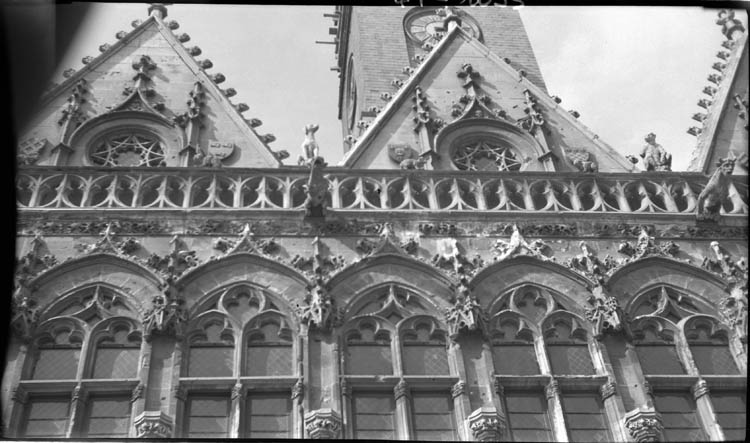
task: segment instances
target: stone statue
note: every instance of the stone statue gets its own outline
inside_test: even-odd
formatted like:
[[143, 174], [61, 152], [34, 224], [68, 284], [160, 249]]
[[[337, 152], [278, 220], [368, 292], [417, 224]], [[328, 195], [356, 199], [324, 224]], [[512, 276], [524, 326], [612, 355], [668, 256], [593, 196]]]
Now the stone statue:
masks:
[[315, 124], [310, 124], [305, 126], [305, 138], [301, 146], [302, 154], [298, 160], [298, 164], [303, 165], [309, 165], [319, 158], [319, 147], [315, 139], [314, 134], [319, 128], [319, 126]]
[[[660, 144], [656, 143], [656, 135], [653, 133], [649, 133], [645, 138], [646, 144], [642, 149], [639, 155], [642, 159], [643, 164], [646, 171], [671, 171], [671, 166], [672, 156]], [[635, 164], [638, 160], [633, 156], [628, 156], [629, 160]]]
[[410, 158], [402, 160], [400, 163], [400, 169], [425, 169], [426, 160], [423, 156], [415, 159]]
[[735, 162], [735, 158], [731, 157], [726, 159], [721, 159], [717, 164], [717, 168], [698, 197], [697, 208], [698, 213], [696, 217], [700, 220], [716, 220], [719, 216], [723, 202], [728, 198], [729, 188], [731, 181], [729, 177], [733, 171]]

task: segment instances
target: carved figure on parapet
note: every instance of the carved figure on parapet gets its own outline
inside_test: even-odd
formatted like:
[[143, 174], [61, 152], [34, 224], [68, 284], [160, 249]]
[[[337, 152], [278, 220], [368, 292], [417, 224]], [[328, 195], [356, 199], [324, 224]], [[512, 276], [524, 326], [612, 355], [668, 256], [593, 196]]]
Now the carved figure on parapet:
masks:
[[[645, 136], [646, 143], [639, 153], [642, 160], [643, 166], [646, 171], [671, 171], [671, 167], [672, 155], [665, 150], [660, 144], [656, 143], [656, 136], [654, 133], [650, 133]], [[638, 162], [637, 157], [628, 154], [627, 158], [634, 164]]]
[[193, 157], [192, 162], [193, 166], [200, 167], [210, 167], [217, 168], [222, 167], [222, 163], [220, 158], [210, 153], [205, 153], [199, 149], [198, 150]]
[[521, 255], [526, 255], [534, 257], [544, 261], [554, 261], [554, 257], [549, 257], [542, 253], [550, 247], [545, 242], [539, 239], [529, 243], [526, 241], [517, 225], [514, 224], [512, 233], [509, 241], [497, 240], [494, 246], [496, 256], [494, 261], [501, 261]]
[[731, 180], [729, 177], [733, 171], [736, 159], [732, 154], [729, 158], [721, 159], [716, 163], [717, 167], [704, 188], [698, 196], [697, 209], [697, 219], [700, 221], [718, 221], [722, 206], [729, 196], [729, 188], [731, 184]]
[[301, 146], [301, 154], [298, 160], [298, 164], [303, 165], [307, 165], [309, 166], [316, 162], [319, 158], [322, 162], [322, 158], [320, 157], [319, 146], [314, 135], [320, 127], [315, 124], [309, 124], [304, 127], [305, 133], [305, 138]]

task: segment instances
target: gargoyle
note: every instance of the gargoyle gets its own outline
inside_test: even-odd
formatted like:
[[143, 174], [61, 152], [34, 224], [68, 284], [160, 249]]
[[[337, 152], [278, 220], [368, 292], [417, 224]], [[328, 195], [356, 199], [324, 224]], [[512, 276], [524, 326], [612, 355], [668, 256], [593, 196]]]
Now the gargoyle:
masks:
[[717, 220], [719, 216], [723, 202], [727, 199], [729, 192], [729, 186], [731, 182], [730, 176], [734, 168], [735, 158], [731, 157], [726, 159], [722, 159], [717, 162], [718, 167], [711, 177], [703, 190], [698, 197], [697, 208], [697, 216], [698, 220]]

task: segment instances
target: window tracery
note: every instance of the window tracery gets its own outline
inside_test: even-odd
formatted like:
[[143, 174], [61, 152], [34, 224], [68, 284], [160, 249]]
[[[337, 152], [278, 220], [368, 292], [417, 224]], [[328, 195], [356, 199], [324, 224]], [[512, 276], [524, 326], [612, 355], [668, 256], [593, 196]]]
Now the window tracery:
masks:
[[500, 143], [487, 139], [481, 139], [474, 141], [467, 141], [457, 145], [453, 150], [451, 157], [454, 165], [460, 170], [473, 171], [516, 171], [520, 170], [523, 162], [518, 153], [510, 147]]
[[106, 135], [95, 142], [89, 152], [89, 159], [94, 165], [103, 166], [126, 167], [154, 167], [166, 165], [164, 148], [161, 141], [152, 135], [142, 131], [134, 130], [126, 133], [120, 132]]

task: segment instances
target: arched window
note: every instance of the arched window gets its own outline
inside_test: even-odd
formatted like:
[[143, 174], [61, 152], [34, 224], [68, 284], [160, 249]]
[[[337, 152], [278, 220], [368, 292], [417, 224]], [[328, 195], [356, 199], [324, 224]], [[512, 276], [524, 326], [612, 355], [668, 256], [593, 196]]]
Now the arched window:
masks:
[[363, 320], [358, 324], [356, 329], [350, 331], [346, 337], [346, 373], [353, 375], [388, 375], [393, 374], [393, 364], [390, 335], [389, 331], [378, 327], [378, 322]]
[[591, 375], [595, 373], [588, 344], [586, 331], [574, 317], [560, 317], [546, 323], [545, 334], [545, 343], [553, 374], [567, 375], [571, 374], [582, 375]]
[[68, 321], [66, 322], [57, 322], [49, 327], [49, 331], [41, 334], [37, 340], [36, 355], [30, 378], [36, 380], [55, 380], [76, 379], [78, 367], [81, 355], [81, 346], [83, 341], [84, 331], [74, 322]]
[[96, 339], [96, 347], [92, 374], [91, 378], [98, 379], [109, 378], [124, 379], [137, 377], [138, 359], [140, 354], [141, 336], [140, 332], [135, 329], [133, 324], [125, 321], [111, 323], [108, 329], [102, 332]]
[[89, 150], [89, 159], [92, 164], [99, 166], [130, 167], [136, 167], [143, 166], [150, 167], [165, 166], [165, 153], [161, 141], [155, 136], [144, 131], [129, 130], [105, 134], [94, 142]]
[[463, 140], [455, 146], [451, 153], [451, 158], [453, 163], [459, 170], [476, 171], [517, 171], [521, 169], [523, 161], [519, 153], [510, 146], [504, 143], [486, 138]]
[[728, 341], [728, 331], [720, 326], [718, 322], [712, 319], [704, 317], [698, 317], [685, 322], [685, 334], [695, 364], [700, 375], [719, 375], [724, 374], [733, 375], [740, 373], [729, 348]]
[[234, 333], [229, 322], [219, 316], [207, 317], [203, 325], [189, 337], [189, 349], [187, 371], [186, 377], [228, 377], [233, 375]]
[[532, 332], [525, 325], [524, 321], [517, 316], [510, 313], [496, 319], [492, 335], [493, 359], [496, 375], [534, 375], [539, 374], [539, 366], [537, 361]]
[[286, 375], [291, 376], [293, 372], [292, 362], [293, 358], [292, 352], [291, 333], [290, 329], [282, 326], [280, 319], [268, 318], [249, 332], [247, 340], [248, 345], [246, 358], [245, 375], [252, 376], [275, 376]]
[[418, 318], [409, 322], [408, 329], [404, 329], [402, 333], [402, 347], [403, 373], [407, 375], [449, 375], [449, 369], [446, 348], [445, 332], [439, 330], [435, 321], [430, 318]]
[[659, 321], [655, 319], [645, 319], [633, 324], [633, 335], [635, 348], [643, 373], [649, 375], [669, 375], [686, 374], [685, 369], [678, 356], [674, 341], [674, 332], [670, 330]]

